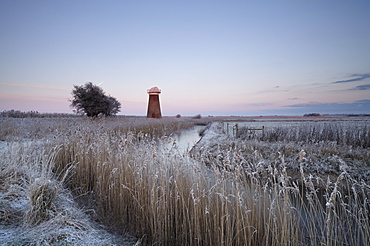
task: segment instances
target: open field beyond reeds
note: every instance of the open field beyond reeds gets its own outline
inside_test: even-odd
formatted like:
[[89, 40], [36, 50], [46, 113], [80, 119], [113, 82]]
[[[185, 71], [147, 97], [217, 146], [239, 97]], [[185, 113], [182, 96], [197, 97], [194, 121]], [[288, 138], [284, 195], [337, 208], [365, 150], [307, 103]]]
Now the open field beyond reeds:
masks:
[[[223, 119], [154, 119], [118, 117], [94, 120], [83, 118], [42, 118], [24, 119], [0, 118], [1, 157], [0, 165], [0, 245], [131, 245], [138, 240], [147, 245], [370, 245], [369, 199], [370, 189], [370, 135], [369, 118], [343, 119], [323, 119], [292, 127], [283, 120], [274, 121], [275, 126], [267, 127], [264, 132], [248, 131], [248, 124], [239, 130], [237, 136], [225, 134]], [[198, 144], [188, 153], [179, 150], [172, 136], [181, 130], [200, 123], [209, 123], [209, 128]], [[262, 120], [247, 119], [251, 122], [258, 122]]]

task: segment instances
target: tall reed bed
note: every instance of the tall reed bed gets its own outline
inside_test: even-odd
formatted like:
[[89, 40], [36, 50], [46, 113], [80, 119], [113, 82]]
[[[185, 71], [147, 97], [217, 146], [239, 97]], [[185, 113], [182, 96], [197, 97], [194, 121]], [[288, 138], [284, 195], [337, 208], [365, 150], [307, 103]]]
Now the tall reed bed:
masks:
[[[64, 176], [59, 176], [53, 172], [55, 162], [54, 158], [60, 148], [45, 141], [27, 139], [26, 143], [18, 141], [2, 144], [0, 151], [1, 155], [0, 164], [0, 245], [109, 245], [118, 240], [112, 240], [112, 235], [101, 229], [91, 221], [85, 213], [78, 207], [69, 191], [63, 188]], [[119, 245], [132, 245], [134, 241], [127, 236], [126, 244]], [[68, 169], [63, 173], [68, 175]], [[121, 239], [120, 243], [125, 242]]]
[[60, 119], [50, 118], [4, 118], [0, 117], [0, 141], [13, 141], [20, 140], [20, 141], [51, 138], [49, 139], [63, 138], [73, 136], [76, 132], [85, 131], [108, 130], [115, 134], [123, 134], [129, 131], [136, 133], [144, 133], [151, 137], [158, 137], [171, 134], [182, 129], [190, 128], [196, 124], [206, 124], [207, 120], [195, 120], [183, 118], [181, 119], [148, 119], [141, 117], [122, 117], [99, 118], [93, 119], [84, 117], [74, 118], [64, 118]]
[[[118, 231], [128, 230], [143, 238], [148, 244], [173, 245], [359, 245], [368, 245], [370, 236], [368, 191], [369, 187], [367, 183], [353, 179], [343, 166], [340, 175], [334, 180], [322, 180], [319, 176], [308, 175], [304, 170], [305, 158], [302, 152], [295, 153], [300, 177], [294, 179], [288, 174], [287, 165], [283, 154], [279, 154], [272, 160], [266, 160], [256, 150], [252, 153], [253, 159], [247, 158], [238, 144], [231, 144], [228, 151], [222, 151], [216, 156], [195, 155], [195, 159], [178, 152], [175, 144], [170, 148], [164, 148], [172, 139], [167, 137], [157, 138], [139, 131], [116, 132], [113, 128], [105, 127], [91, 129], [87, 125], [59, 143], [61, 148], [56, 158], [57, 173], [69, 167], [74, 168], [69, 179], [69, 187], [78, 195], [88, 197], [95, 202], [96, 211], [104, 221]], [[325, 188], [321, 190], [322, 183], [325, 183]]]
[[[146, 235], [149, 244], [180, 245], [254, 245], [260, 243], [273, 245], [284, 243], [298, 244], [300, 239], [296, 226], [297, 222], [289, 208], [290, 202], [281, 197], [278, 192], [272, 193], [256, 179], [252, 179], [245, 174], [243, 170], [223, 171], [216, 169], [210, 169], [173, 150], [164, 150], [158, 149], [158, 144], [149, 139], [137, 140], [135, 136], [129, 134], [116, 139], [108, 135], [100, 135], [99, 143], [65, 145], [59, 155], [57, 163], [63, 163], [65, 159], [72, 160], [70, 153], [74, 153], [73, 161], [77, 163], [71, 180], [71, 188], [82, 195], [86, 193], [92, 193], [96, 201], [98, 213], [109, 223], [121, 228], [126, 228], [138, 236]], [[280, 220], [280, 215], [287, 219]], [[160, 141], [169, 141], [165, 139]]]
[[125, 234], [125, 239], [118, 238], [113, 240], [111, 235], [97, 228], [76, 206], [73, 202], [70, 194], [63, 187], [66, 175], [70, 174], [71, 165], [68, 164], [59, 172], [53, 158], [60, 152], [60, 143], [79, 137], [78, 132], [88, 135], [96, 129], [100, 133], [109, 131], [112, 135], [119, 135], [136, 125], [146, 137], [156, 134], [167, 134], [195, 124], [182, 119], [174, 122], [148, 120], [136, 118], [116, 118], [98, 119], [94, 120], [77, 118], [73, 119], [22, 119], [0, 118], [0, 134], [1, 138], [0, 147], [1, 158], [0, 163], [0, 231], [0, 245], [44, 245], [55, 244], [82, 245], [87, 244], [112, 245], [112, 241], [116, 242], [120, 245], [131, 245], [134, 240]]
[[343, 145], [355, 147], [370, 148], [370, 125], [364, 124], [357, 124], [350, 122], [341, 124], [333, 122], [319, 123], [303, 123], [298, 126], [294, 126], [288, 127], [283, 125], [272, 127], [267, 127], [263, 132], [259, 131], [254, 131], [248, 130], [248, 127], [242, 127], [239, 129], [237, 137], [243, 139], [256, 139], [271, 142], [277, 142], [279, 141], [290, 142], [318, 143], [323, 142], [334, 142], [339, 145]]
[[[216, 153], [208, 149], [193, 153], [193, 159], [177, 150], [176, 145], [167, 133], [183, 127], [174, 121], [137, 124], [138, 128], [124, 126], [123, 122], [108, 119], [101, 121], [87, 121], [75, 122], [71, 128], [48, 131], [46, 140], [40, 148], [52, 158], [54, 176], [65, 177], [65, 182], [76, 197], [85, 198], [99, 216], [100, 220], [118, 232], [130, 231], [150, 245], [336, 245], [369, 245], [370, 240], [369, 200], [369, 183], [354, 178], [349, 174], [347, 165], [343, 158], [337, 156], [331, 161], [338, 164], [340, 173], [328, 179], [307, 172], [307, 165], [311, 155], [307, 147], [305, 151], [295, 148], [296, 143], [273, 144], [257, 140], [246, 141], [232, 140], [217, 143]], [[299, 177], [290, 175], [294, 163]], [[35, 223], [45, 223], [52, 215], [47, 213], [43, 221]], [[28, 157], [20, 154], [23, 159]]]

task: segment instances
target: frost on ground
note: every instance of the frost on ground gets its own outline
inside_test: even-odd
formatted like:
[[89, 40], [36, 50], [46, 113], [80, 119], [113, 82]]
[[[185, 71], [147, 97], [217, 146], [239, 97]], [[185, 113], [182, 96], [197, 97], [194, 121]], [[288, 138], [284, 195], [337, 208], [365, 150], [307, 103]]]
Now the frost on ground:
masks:
[[55, 179], [51, 173], [51, 159], [46, 159], [46, 155], [41, 152], [37, 153], [37, 148], [18, 143], [8, 144], [2, 142], [0, 150], [1, 154], [0, 167], [0, 245], [134, 245], [136, 240], [128, 235], [124, 237], [118, 237], [108, 232], [99, 224], [91, 220], [83, 210], [79, 209], [68, 190], [64, 189], [60, 181]]
[[328, 177], [334, 180], [343, 172], [347, 173], [353, 178], [359, 181], [364, 181], [368, 186], [370, 182], [370, 152], [369, 148], [355, 147], [348, 145], [343, 145], [328, 141], [309, 142], [281, 141], [264, 141], [260, 139], [252, 137], [245, 139], [239, 138], [226, 134], [222, 123], [214, 122], [205, 133], [203, 137], [192, 150], [191, 154], [203, 160], [206, 164], [216, 166], [220, 168], [231, 168], [228, 163], [239, 163], [253, 172], [258, 172], [261, 177], [268, 176], [269, 167], [273, 166], [281, 169], [286, 168], [289, 176], [294, 180], [301, 181], [300, 168], [302, 167], [306, 175], [314, 175], [320, 178], [325, 182]]
[[203, 133], [202, 137], [193, 148], [191, 152], [193, 154], [197, 151], [199, 151], [204, 154], [209, 153], [216, 153], [220, 146], [220, 144], [225, 143], [229, 140], [229, 138], [225, 133], [223, 128], [222, 123], [217, 122], [213, 122]]
[[[220, 123], [213, 123], [190, 153], [195, 159], [158, 151], [162, 140], [167, 143], [170, 138], [156, 139], [151, 136], [168, 136], [169, 130], [153, 133], [153, 129], [160, 130], [157, 124], [127, 132], [127, 128], [121, 128], [122, 122], [94, 121], [71, 124], [54, 127], [47, 124], [43, 127], [33, 127], [28, 131], [22, 127], [13, 128], [21, 133], [12, 136], [12, 121], [8, 128], [0, 127], [0, 132], [7, 129], [2, 139], [9, 140], [0, 147], [0, 245], [129, 245], [135, 243], [135, 239], [115, 237], [98, 224], [92, 220], [94, 214], [110, 228], [126, 228], [150, 243], [173, 245], [178, 242], [185, 244], [227, 245], [246, 245], [246, 238], [251, 238], [249, 245], [267, 244], [273, 245], [335, 245], [327, 242], [341, 242], [345, 240], [344, 245], [368, 245], [369, 232], [368, 205], [368, 175], [370, 156], [369, 147], [358, 147], [327, 141], [289, 141], [278, 130], [269, 139], [250, 136], [243, 138], [226, 135]], [[69, 191], [63, 188], [63, 183], [69, 186], [75, 196], [91, 195], [91, 199], [102, 204], [94, 210], [84, 211], [78, 208]], [[341, 185], [354, 189], [341, 199]], [[320, 190], [318, 180], [327, 181], [327, 187]], [[63, 176], [71, 166], [72, 176], [69, 180]], [[215, 168], [207, 168], [197, 164], [206, 164]], [[87, 205], [95, 205], [86, 198]], [[332, 182], [328, 181], [324, 176], [332, 178]], [[53, 173], [53, 161], [56, 165]], [[93, 187], [88, 184], [99, 184]]]

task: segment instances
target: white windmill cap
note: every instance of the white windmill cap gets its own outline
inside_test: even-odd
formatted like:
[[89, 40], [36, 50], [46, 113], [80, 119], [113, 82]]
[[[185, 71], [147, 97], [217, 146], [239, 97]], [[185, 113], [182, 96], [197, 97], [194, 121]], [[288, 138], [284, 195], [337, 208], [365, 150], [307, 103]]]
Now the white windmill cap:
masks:
[[152, 87], [151, 89], [147, 90], [147, 93], [151, 95], [157, 95], [161, 93], [161, 90], [157, 87]]

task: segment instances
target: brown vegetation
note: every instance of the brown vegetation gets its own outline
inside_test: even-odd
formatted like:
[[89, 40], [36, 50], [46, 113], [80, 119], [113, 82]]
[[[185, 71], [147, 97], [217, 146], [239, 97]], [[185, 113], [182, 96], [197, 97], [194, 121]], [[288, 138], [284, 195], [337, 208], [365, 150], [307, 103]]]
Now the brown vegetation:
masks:
[[[339, 174], [323, 180], [321, 176], [307, 173], [308, 157], [314, 162], [309, 148], [304, 149], [305, 153], [296, 148], [293, 140], [273, 143], [256, 139], [242, 140], [229, 139], [216, 143], [215, 148], [194, 150], [193, 159], [177, 150], [175, 143], [169, 148], [164, 147], [171, 143], [171, 133], [195, 123], [191, 121], [175, 119], [166, 121], [105, 119], [100, 121], [58, 121], [46, 128], [37, 124], [39, 130], [12, 129], [9, 125], [0, 137], [9, 141], [15, 135], [24, 133], [32, 143], [41, 142], [27, 155], [38, 156], [53, 156], [48, 163], [53, 163], [52, 168], [44, 170], [52, 177], [38, 181], [29, 174], [26, 183], [34, 184], [36, 188], [29, 189], [30, 199], [27, 208], [37, 219], [27, 215], [23, 223], [44, 225], [53, 218], [58, 218], [58, 191], [48, 185], [65, 176], [65, 183], [76, 196], [97, 213], [99, 220], [121, 233], [129, 231], [149, 244], [174, 245], [368, 245], [370, 236], [369, 207], [368, 194], [370, 185], [359, 177], [355, 178], [347, 170], [341, 155], [332, 161], [340, 165]], [[25, 152], [16, 152], [13, 156], [6, 157], [25, 161], [29, 167], [37, 167], [39, 162], [28, 163]], [[299, 178], [289, 176], [289, 165], [297, 167]], [[1, 173], [15, 173], [8, 170], [6, 162], [1, 161]], [[324, 149], [328, 148], [326, 143], [320, 142], [315, 147]], [[72, 223], [79, 230], [84, 230], [84, 226]], [[37, 213], [33, 207], [42, 206]], [[363, 149], [365, 156], [369, 149]], [[10, 124], [7, 120], [1, 124]], [[43, 202], [34, 202], [35, 198]], [[18, 178], [25, 177], [21, 173]]]

